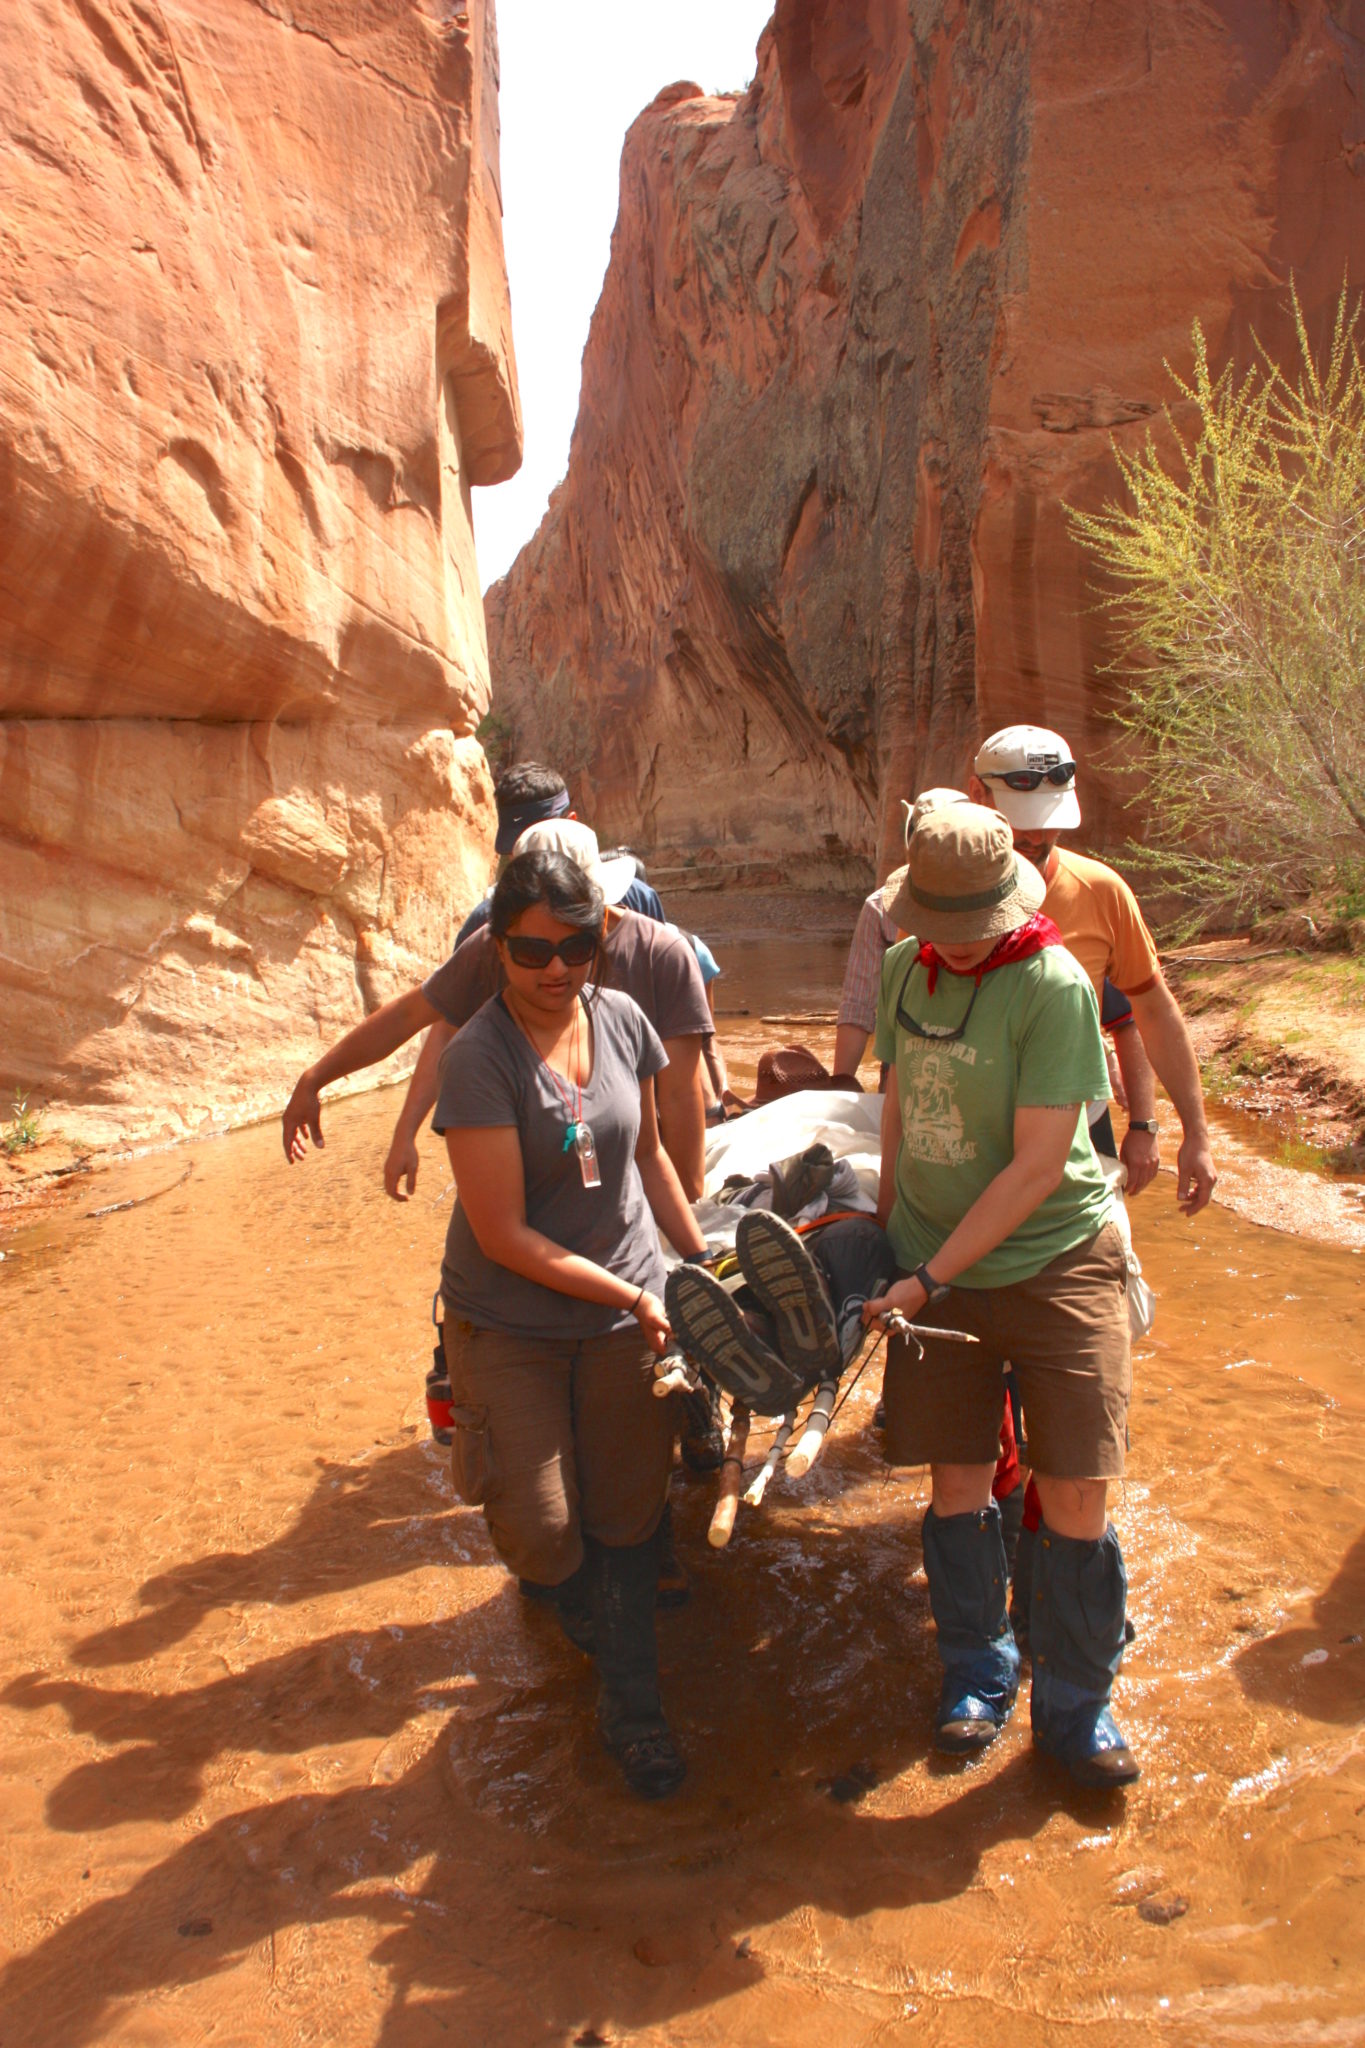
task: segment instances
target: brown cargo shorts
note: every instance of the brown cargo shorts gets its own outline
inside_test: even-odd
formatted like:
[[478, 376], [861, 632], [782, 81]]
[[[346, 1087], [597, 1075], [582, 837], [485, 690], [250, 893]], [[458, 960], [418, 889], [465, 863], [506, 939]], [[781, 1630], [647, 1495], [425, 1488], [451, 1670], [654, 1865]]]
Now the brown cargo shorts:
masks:
[[1125, 1249], [1118, 1228], [1108, 1222], [1093, 1238], [1061, 1255], [1029, 1279], [993, 1289], [953, 1288], [941, 1303], [921, 1310], [914, 1320], [969, 1332], [980, 1339], [973, 1347], [925, 1338], [922, 1360], [905, 1338], [890, 1341], [885, 1372], [886, 1454], [891, 1463], [985, 1465], [997, 1460], [1004, 1369], [1007, 1361], [1024, 1410], [1030, 1464], [1045, 1477], [1108, 1480], [1124, 1473], [1131, 1376]]
[[456, 1492], [465, 1503], [481, 1507], [497, 1553], [516, 1575], [547, 1586], [562, 1583], [581, 1563], [585, 1534], [613, 1548], [638, 1544], [652, 1536], [662, 1514], [672, 1462], [673, 1422], [670, 1402], [653, 1396], [653, 1355], [637, 1328], [582, 1340], [544, 1340], [477, 1327], [448, 1313], [442, 1328], [444, 1352], [452, 1386], [452, 1470]]

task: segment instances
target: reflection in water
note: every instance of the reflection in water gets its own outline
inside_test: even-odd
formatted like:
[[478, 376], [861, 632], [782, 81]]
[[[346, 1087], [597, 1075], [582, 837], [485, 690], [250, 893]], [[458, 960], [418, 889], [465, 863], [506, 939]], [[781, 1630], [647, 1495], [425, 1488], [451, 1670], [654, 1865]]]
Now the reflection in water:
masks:
[[[704, 1544], [709, 1487], [682, 1483], [676, 1514], [697, 1587], [690, 1608], [661, 1622], [667, 1691], [693, 1764], [687, 1791], [665, 1810], [628, 1805], [590, 1737], [591, 1675], [495, 1564], [476, 1515], [454, 1506], [422, 1417], [428, 1307], [444, 1224], [444, 1158], [428, 1138], [415, 1202], [387, 1204], [378, 1179], [394, 1096], [333, 1110], [326, 1153], [287, 1172], [273, 1127], [194, 1149], [195, 1176], [162, 1200], [97, 1221], [51, 1219], [0, 1267], [9, 1417], [3, 1444], [3, 1760], [6, 2043], [226, 2039], [521, 2043], [581, 2038], [845, 2044], [884, 2038], [1055, 2040], [1059, 2029], [1189, 2041], [1351, 2041], [1365, 2036], [1358, 1898], [1365, 1867], [1365, 1330], [1356, 1257], [1211, 1213], [1190, 1227], [1175, 1212], [1170, 1176], [1133, 1206], [1137, 1241], [1161, 1305], [1137, 1362], [1131, 1474], [1116, 1503], [1139, 1633], [1120, 1682], [1122, 1714], [1147, 1771], [1126, 1801], [1079, 1794], [1030, 1755], [1026, 1709], [985, 1761], [945, 1768], [927, 1750], [936, 1669], [918, 1550], [923, 1478], [884, 1469], [870, 1425], [875, 1371], [840, 1415], [827, 1457], [799, 1487], [780, 1481], [723, 1554]], [[829, 1024], [763, 1027], [761, 1015], [832, 1014], [841, 947], [748, 949], [719, 987], [743, 1083], [760, 1043], [791, 1036], [828, 1053]], [[102, 1177], [100, 1205], [171, 1180], [165, 1156]]]

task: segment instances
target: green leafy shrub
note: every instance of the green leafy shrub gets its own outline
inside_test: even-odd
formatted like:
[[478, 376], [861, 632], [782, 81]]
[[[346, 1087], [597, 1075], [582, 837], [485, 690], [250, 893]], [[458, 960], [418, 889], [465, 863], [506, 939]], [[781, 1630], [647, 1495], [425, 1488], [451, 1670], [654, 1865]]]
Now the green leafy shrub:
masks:
[[1114, 448], [1127, 497], [1095, 514], [1069, 509], [1070, 527], [1102, 574], [1099, 601], [1120, 626], [1123, 754], [1144, 787], [1144, 844], [1133, 852], [1138, 866], [1159, 871], [1181, 896], [1183, 930], [1218, 917], [1247, 921], [1319, 894], [1353, 908], [1365, 894], [1365, 371], [1361, 348], [1361, 305], [1342, 294], [1325, 363], [1315, 361], [1296, 294], [1293, 298], [1300, 361], [1288, 374], [1260, 346], [1250, 371], [1213, 374], [1202, 329], [1195, 324], [1193, 381], [1172, 377], [1194, 423], [1184, 435], [1167, 411], [1176, 457], [1169, 468], [1151, 435], [1136, 455]]

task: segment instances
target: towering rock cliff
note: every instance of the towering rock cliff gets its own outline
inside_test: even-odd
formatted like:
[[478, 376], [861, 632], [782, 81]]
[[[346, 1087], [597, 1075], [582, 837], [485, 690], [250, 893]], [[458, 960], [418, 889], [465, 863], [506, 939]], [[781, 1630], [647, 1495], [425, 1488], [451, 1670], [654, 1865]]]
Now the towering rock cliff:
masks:
[[277, 1103], [315, 1048], [441, 953], [453, 912], [482, 882], [493, 821], [486, 767], [471, 730], [487, 703], [486, 649], [468, 492], [517, 468], [521, 435], [499, 219], [496, 37], [489, 0], [12, 0], [0, 15], [0, 1087], [29, 1088], [83, 1136], [180, 1131]]
[[[1332, 308], [1344, 275], [1365, 275], [1365, 6], [1350, 0], [779, 0], [747, 92], [716, 100], [683, 83], [661, 93], [627, 135], [612, 258], [588, 344], [569, 470], [536, 536], [488, 600], [495, 705], [527, 751], [559, 752], [600, 828], [670, 854], [704, 851], [782, 865], [795, 881], [834, 873], [847, 853], [889, 861], [904, 793], [962, 774], [980, 732], [1022, 716], [1055, 725], [1094, 757], [1105, 643], [1063, 522], [1063, 503], [1096, 504], [1116, 488], [1110, 441], [1144, 435], [1170, 391], [1162, 361], [1186, 365], [1196, 315], [1218, 356], [1291, 342], [1284, 301], [1291, 271], [1315, 327]], [[1113, 791], [1092, 767], [1081, 786], [1092, 843], [1118, 830]]]

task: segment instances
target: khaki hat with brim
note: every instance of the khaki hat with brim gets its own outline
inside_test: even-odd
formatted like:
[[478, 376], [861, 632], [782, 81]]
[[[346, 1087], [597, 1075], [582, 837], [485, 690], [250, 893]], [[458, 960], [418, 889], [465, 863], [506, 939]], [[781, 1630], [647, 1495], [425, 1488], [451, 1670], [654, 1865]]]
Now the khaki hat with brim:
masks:
[[515, 841], [513, 856], [532, 851], [559, 852], [576, 863], [600, 891], [607, 906], [618, 905], [636, 878], [635, 861], [630, 855], [616, 855], [603, 860], [594, 830], [577, 820], [555, 819], [534, 823], [527, 827]]
[[933, 811], [947, 804], [970, 802], [970, 797], [966, 791], [939, 785], [923, 791], [910, 803], [902, 799], [901, 806], [905, 815], [904, 834], [907, 847], [919, 822]]
[[888, 912], [900, 929], [932, 944], [967, 945], [1002, 937], [1027, 922], [1041, 906], [1047, 886], [1039, 871], [1014, 851], [1010, 825], [997, 811], [968, 801], [941, 807], [915, 825], [904, 881]]
[[[935, 787], [922, 792], [911, 804], [902, 799], [902, 808], [905, 814], [905, 840], [907, 847], [918, 825], [926, 816], [948, 804], [964, 804], [970, 801], [967, 792], [947, 787]], [[891, 915], [893, 905], [906, 878], [907, 869], [903, 866], [892, 872], [884, 884], [881, 893], [881, 906], [885, 914]]]

